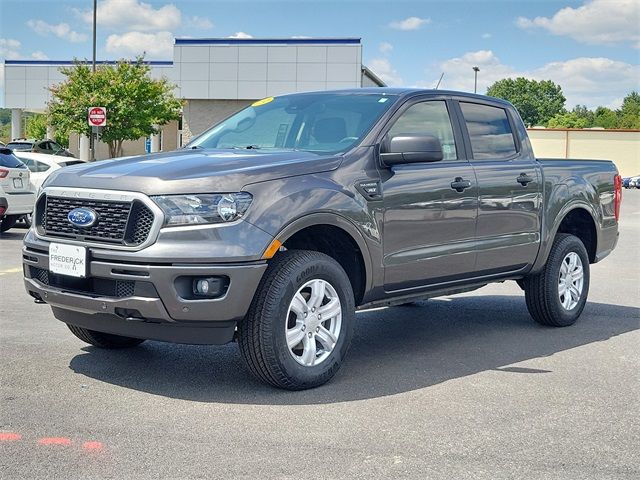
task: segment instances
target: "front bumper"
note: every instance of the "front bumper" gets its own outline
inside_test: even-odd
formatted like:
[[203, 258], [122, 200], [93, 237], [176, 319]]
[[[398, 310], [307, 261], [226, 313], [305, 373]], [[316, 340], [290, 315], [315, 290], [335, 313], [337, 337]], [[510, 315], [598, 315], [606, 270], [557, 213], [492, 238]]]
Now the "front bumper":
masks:
[[[237, 321], [245, 316], [267, 265], [265, 261], [227, 264], [141, 264], [132, 262], [110, 261], [102, 257], [89, 259], [86, 279], [67, 281], [66, 277], [57, 283], [51, 280], [60, 277], [49, 274], [49, 253], [42, 248], [27, 244], [23, 249], [24, 280], [27, 291], [35, 298], [51, 305], [55, 316], [66, 323], [114, 334], [181, 343], [218, 344], [230, 341]], [[228, 289], [221, 297], [213, 299], [191, 299], [181, 296], [178, 279], [193, 276], [223, 276], [229, 279]]]

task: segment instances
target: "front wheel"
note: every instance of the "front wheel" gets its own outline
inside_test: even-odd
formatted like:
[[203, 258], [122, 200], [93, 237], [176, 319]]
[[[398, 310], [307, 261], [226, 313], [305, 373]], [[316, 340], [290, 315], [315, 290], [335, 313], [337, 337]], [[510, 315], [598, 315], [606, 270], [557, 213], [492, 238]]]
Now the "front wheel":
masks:
[[249, 370], [260, 380], [280, 388], [291, 390], [301, 390], [316, 387], [325, 383], [334, 376], [346, 356], [353, 333], [355, 316], [354, 297], [349, 278], [340, 265], [332, 258], [319, 252], [290, 250], [281, 253], [271, 261], [246, 317], [238, 326], [238, 341], [242, 356]]
[[583, 243], [575, 236], [568, 234], [558, 234], [555, 239], [545, 267], [538, 274], [529, 276], [524, 279], [524, 286], [526, 302], [529, 311], [534, 320], [542, 325], [560, 327], [573, 325], [581, 314], [585, 306], [589, 289], [590, 273], [588, 255]]

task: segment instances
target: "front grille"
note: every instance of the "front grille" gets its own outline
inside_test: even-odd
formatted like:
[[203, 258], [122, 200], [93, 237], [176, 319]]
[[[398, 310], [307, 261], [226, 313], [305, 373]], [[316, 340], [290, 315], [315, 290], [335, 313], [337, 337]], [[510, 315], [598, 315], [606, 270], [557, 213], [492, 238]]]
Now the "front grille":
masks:
[[[41, 233], [51, 237], [70, 238], [114, 245], [135, 246], [142, 244], [147, 240], [153, 224], [154, 216], [152, 211], [143, 203], [138, 200], [130, 201], [93, 200], [50, 196], [46, 196], [38, 202], [37, 226]], [[92, 208], [98, 215], [98, 221], [94, 226], [86, 228], [80, 228], [73, 225], [68, 221], [67, 216], [70, 211], [79, 207]]]
[[139, 296], [155, 296], [149, 293], [149, 287], [148, 282], [140, 282], [125, 280], [115, 280], [95, 277], [87, 278], [78, 278], [55, 274], [47, 270], [36, 267], [30, 266], [30, 270], [31, 278], [38, 280], [42, 284], [77, 293], [100, 296], [120, 298], [132, 296], [136, 295], [136, 283], [140, 283], [137, 294]]

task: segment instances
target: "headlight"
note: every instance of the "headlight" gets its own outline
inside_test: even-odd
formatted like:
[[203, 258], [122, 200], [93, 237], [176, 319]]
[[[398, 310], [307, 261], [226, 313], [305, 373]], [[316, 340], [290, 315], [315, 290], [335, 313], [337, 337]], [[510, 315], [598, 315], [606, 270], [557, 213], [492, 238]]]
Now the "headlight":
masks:
[[246, 192], [217, 194], [166, 195], [150, 197], [161, 208], [165, 216], [165, 224], [170, 226], [221, 223], [234, 221], [242, 217], [252, 202], [252, 195]]

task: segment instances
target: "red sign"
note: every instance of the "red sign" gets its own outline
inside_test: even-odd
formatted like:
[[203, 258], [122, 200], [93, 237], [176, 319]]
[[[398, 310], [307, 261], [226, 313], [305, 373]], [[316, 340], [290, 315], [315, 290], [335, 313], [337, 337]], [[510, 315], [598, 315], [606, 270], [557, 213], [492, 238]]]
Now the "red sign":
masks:
[[88, 124], [93, 127], [102, 127], [106, 126], [106, 107], [90, 107], [88, 114]]

